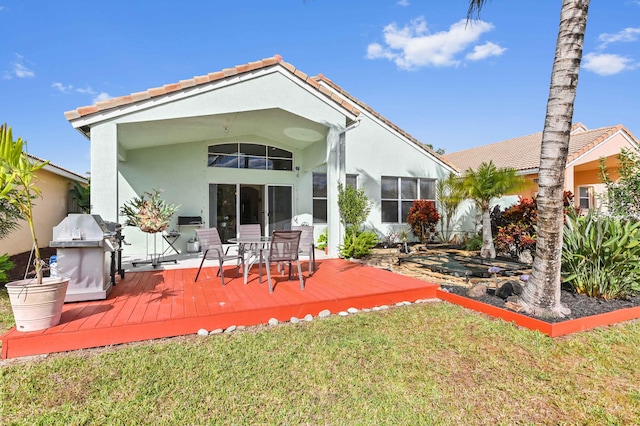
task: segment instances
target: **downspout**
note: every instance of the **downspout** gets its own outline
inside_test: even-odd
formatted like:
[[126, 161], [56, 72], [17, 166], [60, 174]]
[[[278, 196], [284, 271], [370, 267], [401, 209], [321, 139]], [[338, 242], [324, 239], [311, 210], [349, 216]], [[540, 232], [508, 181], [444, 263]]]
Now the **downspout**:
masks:
[[[331, 139], [335, 144], [328, 149], [326, 161], [328, 173], [331, 169], [330, 164], [330, 154], [334, 147], [336, 151], [335, 162], [335, 171], [337, 179], [330, 179], [332, 184], [330, 187], [332, 192], [337, 190], [334, 182], [340, 183], [344, 183], [344, 170], [342, 163], [344, 157], [342, 153], [344, 149], [345, 134], [349, 131], [359, 126], [361, 119], [357, 118], [354, 122], [342, 130], [338, 130], [332, 127], [328, 133], [335, 135], [332, 137], [328, 136], [328, 143]], [[330, 203], [330, 213], [333, 208], [333, 214], [330, 215], [328, 239], [329, 255], [332, 257], [338, 257], [337, 248], [344, 235], [344, 230], [339, 217], [339, 210], [337, 207], [337, 192], [335, 192], [336, 198], [336, 203]], [[337, 222], [338, 226], [333, 226]], [[336, 136], [334, 132], [338, 131]], [[333, 139], [337, 137], [337, 140]]]

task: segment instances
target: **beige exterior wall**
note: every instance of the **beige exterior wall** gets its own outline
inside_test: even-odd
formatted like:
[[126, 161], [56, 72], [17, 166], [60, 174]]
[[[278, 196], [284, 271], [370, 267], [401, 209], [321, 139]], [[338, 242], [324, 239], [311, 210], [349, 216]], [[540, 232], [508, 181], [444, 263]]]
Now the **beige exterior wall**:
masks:
[[[67, 210], [69, 203], [69, 192], [73, 184], [72, 180], [41, 169], [37, 174], [38, 178], [35, 185], [42, 190], [42, 198], [35, 199], [34, 213], [36, 233], [39, 247], [47, 247], [52, 238], [52, 230], [54, 226], [58, 225], [67, 214]], [[27, 251], [32, 248], [32, 242], [28, 225], [26, 221], [22, 221], [19, 228], [0, 241], [0, 255], [6, 253], [13, 255]]]

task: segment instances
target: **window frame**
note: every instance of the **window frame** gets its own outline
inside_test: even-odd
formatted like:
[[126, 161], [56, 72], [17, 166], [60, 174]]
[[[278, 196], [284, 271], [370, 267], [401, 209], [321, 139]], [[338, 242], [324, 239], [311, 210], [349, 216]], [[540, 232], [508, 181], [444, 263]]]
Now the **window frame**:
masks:
[[[434, 178], [401, 176], [381, 176], [381, 204], [380, 213], [381, 223], [386, 224], [407, 224], [406, 220], [406, 216], [403, 215], [403, 203], [411, 202], [420, 199], [436, 202], [435, 195], [435, 187], [438, 180]], [[383, 190], [382, 183], [383, 179], [395, 179], [396, 181], [395, 198], [387, 197], [383, 197]], [[403, 198], [402, 192], [403, 188], [402, 182], [404, 178], [405, 181], [415, 181], [415, 194], [416, 198], [411, 199], [407, 198]], [[385, 202], [390, 203], [396, 203], [396, 211], [394, 216], [398, 219], [392, 221], [384, 220], [385, 213], [384, 204]], [[434, 198], [424, 198], [422, 192], [422, 185], [427, 182], [432, 182], [431, 190]]]
[[[222, 143], [212, 144], [207, 146], [207, 167], [248, 170], [261, 170], [294, 171], [294, 155], [293, 151], [289, 151], [275, 146], [250, 142], [224, 142]], [[218, 157], [227, 158], [231, 163], [235, 163], [235, 166], [217, 165], [212, 159]], [[220, 146], [227, 146], [230, 148], [235, 144], [235, 149], [226, 149], [233, 152], [225, 152], [224, 147], [216, 152], [215, 147]], [[260, 147], [264, 148], [264, 155], [256, 153], [251, 147]], [[264, 165], [262, 167], [250, 167], [251, 163]], [[270, 151], [282, 155], [269, 155]], [[243, 144], [247, 149], [243, 151]], [[285, 165], [284, 169], [281, 165]]]
[[[325, 225], [328, 223], [328, 193], [327, 172], [313, 172], [312, 175], [312, 224]], [[325, 189], [324, 187], [325, 193], [324, 195], [317, 195], [316, 192], [316, 181], [315, 183], [316, 176], [324, 176]], [[325, 216], [324, 221], [320, 220], [321, 221], [316, 220], [316, 202], [321, 202], [324, 201], [324, 214]]]

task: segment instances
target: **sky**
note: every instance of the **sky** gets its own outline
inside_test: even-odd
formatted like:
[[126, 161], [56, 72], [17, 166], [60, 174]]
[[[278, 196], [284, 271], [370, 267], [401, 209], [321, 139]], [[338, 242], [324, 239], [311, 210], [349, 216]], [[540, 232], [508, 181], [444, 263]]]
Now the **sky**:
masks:
[[[449, 153], [542, 131], [560, 15], [561, 0], [494, 0], [486, 3], [478, 20], [466, 26], [467, 0], [428, 1], [410, 0], [185, 0], [179, 1], [151, 0], [0, 0], [0, 122], [12, 126], [14, 136], [26, 139], [29, 153], [81, 174], [90, 172], [90, 142], [67, 122], [63, 113], [102, 100], [137, 92], [280, 54], [282, 58], [310, 76], [321, 73], [419, 140]], [[622, 124], [640, 138], [640, 0], [593, 0], [590, 7], [573, 121], [594, 128]]]

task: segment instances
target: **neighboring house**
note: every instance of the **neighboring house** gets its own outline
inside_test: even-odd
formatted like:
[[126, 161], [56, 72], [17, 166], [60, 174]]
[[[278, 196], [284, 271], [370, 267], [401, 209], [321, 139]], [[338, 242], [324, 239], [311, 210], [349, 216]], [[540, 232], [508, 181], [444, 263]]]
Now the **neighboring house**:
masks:
[[[224, 240], [236, 236], [238, 223], [260, 223], [264, 233], [305, 223], [314, 225], [316, 237], [328, 227], [330, 254], [336, 255], [342, 237], [337, 200], [338, 182], [360, 187], [375, 204], [365, 226], [381, 235], [405, 227], [406, 212], [415, 198], [435, 199], [435, 182], [457, 169], [424, 145], [323, 76], [310, 77], [277, 56], [102, 102], [64, 113], [70, 123], [91, 141], [91, 179], [92, 212], [109, 221], [119, 221], [120, 208], [134, 197], [156, 189], [163, 189], [162, 199], [181, 206], [170, 226], [181, 234], [175, 245], [183, 251], [194, 234], [193, 228], [178, 225], [178, 216], [201, 216], [206, 227], [217, 227]], [[130, 253], [143, 253], [153, 250], [152, 243], [164, 243], [133, 228], [124, 228]]]
[[[47, 247], [52, 239], [53, 227], [57, 225], [65, 218], [67, 214], [80, 212], [70, 192], [76, 182], [84, 185], [88, 184], [88, 178], [51, 163], [36, 173], [37, 178], [36, 185], [42, 192], [42, 198], [34, 198], [34, 215], [36, 236], [40, 247]], [[0, 254], [8, 253], [10, 256], [32, 250], [32, 240], [27, 222], [19, 221], [19, 227], [6, 237], [0, 240]], [[45, 160], [29, 155], [32, 160], [41, 162]]]
[[[571, 191], [575, 196], [575, 205], [583, 209], [600, 208], [600, 194], [604, 192], [605, 188], [600, 179], [599, 174], [600, 159], [604, 158], [612, 179], [616, 180], [619, 176], [617, 172], [619, 162], [617, 156], [622, 148], [638, 151], [640, 143], [624, 126], [620, 125], [589, 130], [581, 123], [577, 123], [572, 126], [564, 183], [566, 191]], [[464, 171], [470, 168], [475, 170], [483, 162], [493, 161], [497, 167], [513, 167], [532, 183], [518, 195], [525, 197], [532, 197], [537, 194], [542, 132], [534, 134], [448, 154], [443, 157]], [[503, 206], [516, 202], [517, 196], [511, 196], [500, 201]]]

